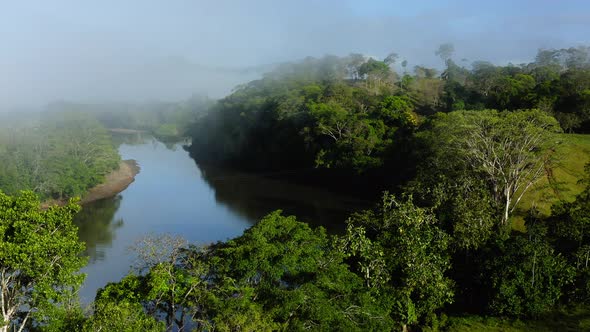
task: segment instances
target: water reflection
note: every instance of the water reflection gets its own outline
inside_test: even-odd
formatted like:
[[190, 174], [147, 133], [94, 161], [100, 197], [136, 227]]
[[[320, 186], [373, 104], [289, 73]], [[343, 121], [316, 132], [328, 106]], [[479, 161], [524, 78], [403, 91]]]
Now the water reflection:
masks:
[[88, 275], [80, 293], [81, 302], [87, 303], [93, 299], [97, 290], [109, 282], [119, 280], [129, 272], [132, 256], [128, 248], [144, 236], [150, 234], [169, 234], [182, 237], [193, 243], [202, 244], [225, 240], [236, 237], [267, 213], [279, 209], [313, 224], [326, 226], [333, 232], [343, 229], [344, 221], [350, 212], [366, 207], [366, 203], [355, 199], [316, 188], [282, 181], [276, 179], [209, 167], [198, 167], [183, 147], [186, 142], [165, 144], [143, 134], [134, 134], [120, 140], [119, 151], [123, 159], [133, 159], [137, 161], [141, 169], [134, 182], [118, 196], [85, 205], [76, 219], [80, 237], [86, 244], [90, 262], [82, 271]]
[[124, 223], [122, 218], [115, 219], [114, 217], [121, 203], [122, 198], [119, 194], [118, 196], [93, 202], [86, 204], [78, 214], [74, 221], [78, 228], [78, 234], [80, 239], [86, 243], [86, 248], [85, 253], [89, 258], [89, 265], [105, 258], [105, 249], [110, 247], [115, 237], [116, 230], [122, 227]]
[[345, 221], [352, 212], [367, 208], [370, 203], [357, 198], [328, 191], [321, 188], [297, 184], [274, 178], [213, 167], [208, 167], [201, 165], [201, 176], [209, 186], [214, 189], [216, 201], [225, 205], [243, 217], [250, 220], [255, 221], [272, 211], [280, 208], [286, 214], [296, 215], [299, 220], [307, 222], [317, 226], [322, 225], [332, 232], [342, 232]]
[[133, 146], [134, 145], [140, 145], [145, 143], [147, 139], [151, 139], [151, 135], [138, 131], [136, 132], [111, 132], [112, 141], [115, 146], [118, 147], [124, 144]]

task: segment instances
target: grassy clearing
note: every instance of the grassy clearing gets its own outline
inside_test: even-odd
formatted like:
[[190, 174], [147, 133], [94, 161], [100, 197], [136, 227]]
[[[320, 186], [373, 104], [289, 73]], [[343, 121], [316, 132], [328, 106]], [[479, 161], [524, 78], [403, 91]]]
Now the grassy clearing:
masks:
[[585, 187], [578, 182], [584, 176], [584, 166], [590, 162], [590, 135], [576, 134], [559, 134], [556, 139], [558, 143], [553, 154], [553, 159], [546, 171], [545, 175], [524, 195], [522, 200], [512, 219], [514, 227], [514, 229], [524, 231], [524, 217], [531, 208], [536, 207], [543, 215], [549, 215], [551, 211], [551, 206], [556, 202], [562, 199], [568, 201], [572, 201]]
[[536, 320], [516, 320], [487, 317], [474, 316], [458, 317], [450, 317], [444, 330], [449, 331], [464, 332], [471, 331], [494, 332], [521, 332], [578, 331], [590, 331], [590, 312], [589, 308], [581, 307], [558, 311]]

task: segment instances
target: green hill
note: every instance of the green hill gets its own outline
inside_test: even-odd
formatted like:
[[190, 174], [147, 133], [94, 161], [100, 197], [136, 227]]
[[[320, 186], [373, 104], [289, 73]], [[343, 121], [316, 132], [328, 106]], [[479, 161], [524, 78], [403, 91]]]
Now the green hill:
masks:
[[514, 228], [520, 230], [524, 230], [524, 217], [531, 208], [535, 207], [542, 213], [546, 215], [550, 214], [552, 205], [559, 200], [573, 201], [575, 197], [585, 188], [579, 181], [584, 176], [584, 166], [590, 162], [590, 135], [576, 134], [562, 134], [558, 135], [556, 147], [551, 160], [545, 171], [545, 175], [524, 195], [520, 204], [513, 218]]

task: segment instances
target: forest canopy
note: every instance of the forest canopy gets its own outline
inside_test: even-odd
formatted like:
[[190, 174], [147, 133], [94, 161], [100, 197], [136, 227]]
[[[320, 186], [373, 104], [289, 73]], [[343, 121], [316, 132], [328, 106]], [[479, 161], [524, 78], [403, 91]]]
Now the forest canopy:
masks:
[[[575, 191], [556, 181], [553, 174], [560, 166], [564, 142], [590, 132], [590, 49], [585, 47], [540, 51], [532, 63], [501, 66], [479, 61], [467, 66], [456, 64], [453, 45], [443, 44], [435, 51], [445, 70], [416, 66], [411, 73], [405, 60], [393, 52], [382, 60], [357, 54], [341, 57], [307, 58], [299, 62], [280, 65], [260, 79], [239, 86], [230, 95], [212, 104], [205, 100], [155, 106], [144, 113], [130, 108], [120, 113], [110, 109], [86, 114], [89, 105], [61, 104], [61, 110], [46, 113], [39, 123], [1, 132], [0, 143], [0, 188], [8, 194], [0, 194], [0, 247], [0, 279], [3, 298], [10, 298], [11, 310], [3, 303], [3, 329], [23, 327], [29, 330], [123, 330], [272, 331], [276, 330], [409, 331], [434, 331], [463, 329], [489, 316], [503, 323], [543, 322], [544, 316], [562, 318], [580, 309], [588, 316], [590, 301], [590, 163], [577, 174]], [[123, 278], [100, 289], [87, 314], [70, 298], [80, 284], [83, 246], [75, 239], [71, 220], [79, 207], [75, 204], [41, 210], [38, 199], [78, 196], [97, 183], [120, 162], [108, 130], [119, 126], [154, 133], [162, 138], [191, 134], [192, 144], [186, 147], [199, 163], [209, 163], [274, 174], [312, 170], [299, 177], [311, 182], [328, 175], [318, 186], [333, 180], [358, 195], [366, 186], [381, 196], [373, 206], [354, 213], [333, 232], [314, 227], [280, 211], [271, 212], [235, 239], [198, 246], [172, 236], [146, 237], [135, 249], [139, 263]], [[529, 195], [533, 188], [554, 193], [543, 212]], [[561, 163], [590, 154], [579, 149]], [[582, 318], [573, 329], [585, 329]], [[522, 218], [522, 228], [516, 228], [515, 218]], [[35, 192], [18, 193], [27, 187]]]
[[431, 114], [461, 110], [480, 110], [489, 109], [513, 111], [524, 109], [538, 109], [556, 118], [565, 132], [590, 132], [590, 50], [586, 47], [539, 51], [534, 61], [526, 64], [499, 66], [483, 61], [475, 61], [468, 67], [457, 64], [454, 59], [453, 48], [444, 46], [436, 52], [446, 66], [443, 71], [417, 66], [411, 72], [397, 54], [392, 54], [382, 61], [358, 54], [341, 57], [306, 58], [302, 61], [282, 65], [260, 79], [240, 86], [230, 95], [220, 100], [192, 129], [193, 142], [192, 153], [197, 159], [216, 163], [239, 164], [241, 168], [258, 169], [291, 169], [309, 167], [351, 169], [361, 172], [386, 167], [414, 131], [421, 129], [421, 125]]
[[82, 195], [90, 188], [102, 182], [105, 175], [118, 167], [120, 158], [111, 140], [111, 136], [100, 122], [90, 115], [78, 112], [44, 113], [38, 121], [15, 127], [2, 128], [0, 135], [0, 189], [9, 194], [15, 194], [22, 190], [32, 190], [43, 198], [61, 199]]

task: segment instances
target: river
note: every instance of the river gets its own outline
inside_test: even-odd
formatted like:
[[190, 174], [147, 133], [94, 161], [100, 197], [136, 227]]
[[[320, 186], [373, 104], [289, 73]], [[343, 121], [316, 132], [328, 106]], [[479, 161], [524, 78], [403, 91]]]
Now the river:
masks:
[[86, 252], [89, 257], [89, 263], [83, 270], [87, 277], [80, 291], [80, 299], [85, 305], [93, 300], [97, 290], [109, 282], [118, 281], [130, 271], [134, 256], [131, 247], [144, 236], [166, 234], [182, 237], [194, 244], [205, 244], [229, 239], [240, 235], [264, 215], [276, 209], [281, 209], [287, 214], [294, 214], [301, 220], [317, 225], [323, 225], [336, 232], [341, 229], [345, 219], [351, 212], [367, 206], [366, 202], [318, 188], [291, 183], [258, 175], [247, 174], [215, 168], [200, 168], [179, 143], [165, 144], [149, 136], [134, 135], [133, 139], [128, 139], [118, 147], [123, 159], [133, 159], [137, 161], [141, 169], [134, 182], [124, 191], [115, 197], [86, 204], [75, 221], [79, 228], [80, 239], [86, 243]]

